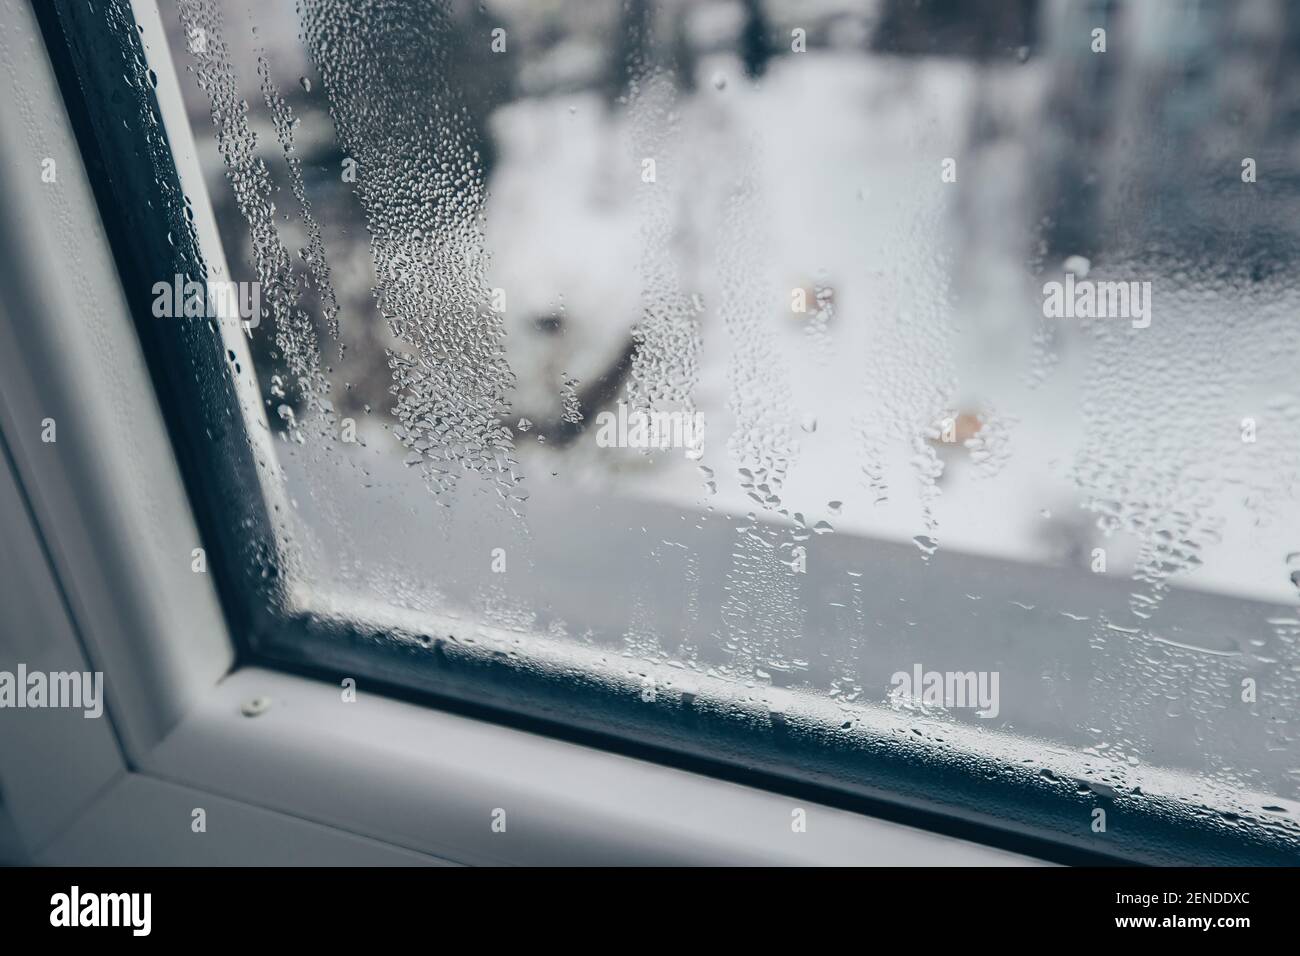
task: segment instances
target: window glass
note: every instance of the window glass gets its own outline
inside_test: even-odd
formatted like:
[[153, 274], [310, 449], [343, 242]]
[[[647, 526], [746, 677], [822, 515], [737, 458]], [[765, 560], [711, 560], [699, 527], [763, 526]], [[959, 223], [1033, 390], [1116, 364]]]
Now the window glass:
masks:
[[641, 682], [646, 707], [704, 686], [806, 713], [842, 730], [885, 725], [1030, 763], [1054, 754], [1106, 789], [1162, 788], [1287, 819], [1300, 783], [1294, 748], [1300, 675], [1300, 331], [1295, 268], [1300, 216], [1300, 131], [1292, 104], [1299, 81], [1300, 9], [1284, 2], [974, 3], [627, 0], [298, 0], [297, 5], [180, 0], [167, 26], [233, 280], [247, 284], [248, 338], [274, 453], [265, 474], [285, 503], [284, 579], [312, 614], [452, 623], [456, 639]]

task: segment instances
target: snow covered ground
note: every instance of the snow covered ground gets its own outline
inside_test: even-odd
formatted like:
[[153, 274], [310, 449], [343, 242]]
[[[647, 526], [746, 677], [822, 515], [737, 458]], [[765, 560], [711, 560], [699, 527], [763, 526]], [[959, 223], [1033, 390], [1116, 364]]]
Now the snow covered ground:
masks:
[[[1231, 302], [1207, 278], [1166, 274], [1166, 262], [1109, 263], [1109, 276], [1154, 281], [1152, 328], [1043, 318], [1040, 283], [1064, 275], [1058, 262], [1037, 278], [1011, 253], [1030, 246], [1032, 203], [1026, 146], [1002, 151], [994, 164], [971, 155], [966, 136], [978, 85], [975, 66], [955, 61], [903, 61], [826, 53], [779, 61], [757, 89], [727, 57], [705, 62], [698, 94], [612, 114], [592, 95], [516, 101], [493, 118], [502, 148], [486, 212], [490, 284], [510, 291], [508, 354], [519, 381], [517, 405], [531, 414], [558, 415], [564, 373], [584, 381], [611, 366], [662, 288], [645, 290], [646, 234], [671, 240], [678, 284], [669, 291], [699, 302], [700, 373], [691, 394], [708, 427], [704, 456], [615, 454], [596, 447], [590, 432], [575, 446], [552, 450], [519, 435], [525, 471], [562, 472], [597, 488], [697, 508], [706, 504], [736, 514], [760, 509], [735, 472], [747, 464], [728, 451], [738, 414], [773, 399], [767, 426], [788, 430], [790, 458], [779, 507], [849, 533], [906, 541], [923, 534], [945, 548], [1031, 562], [1076, 561], [1105, 546], [1110, 573], [1130, 574], [1164, 507], [1182, 498], [1213, 516], [1214, 531], [1194, 541], [1199, 563], [1179, 584], [1285, 602], [1296, 595], [1283, 559], [1294, 547], [1295, 500], [1286, 498], [1296, 461], [1287, 443], [1296, 433], [1285, 361], [1261, 362], [1257, 347], [1243, 344], [1221, 394], [1206, 395], [1207, 378], [1194, 371], [1233, 358], [1215, 347], [1214, 329], [1235, 323], [1253, 339], [1295, 340], [1285, 326], [1295, 293], [1265, 286]], [[1159, 449], [1174, 467], [1132, 476], [1152, 486], [1127, 488], [1126, 509], [1146, 512], [1107, 538], [1094, 527], [1102, 499], [1121, 478], [1077, 473], [1084, 445], [1116, 470]], [[1001, 205], [964, 221], [958, 190], [998, 191]], [[964, 414], [985, 417], [979, 433], [944, 447], [943, 423]], [[659, 145], [656, 183], [641, 184], [637, 135]], [[1238, 432], [1243, 416], [1269, 422], [1267, 446], [1247, 446]], [[537, 333], [533, 317], [563, 310], [564, 334]], [[729, 295], [760, 311], [728, 329]], [[958, 183], [940, 181], [943, 158], [958, 158]], [[1268, 491], [1252, 497], [1240, 483], [1264, 475]], [[808, 313], [790, 310], [795, 289], [807, 290]], [[1020, 85], [1042, 85], [1030, 68], [1016, 68]], [[1257, 514], [1262, 497], [1273, 497], [1274, 514]], [[1162, 392], [1154, 407], [1145, 391], [1154, 382]], [[817, 289], [832, 293], [819, 315]], [[1185, 468], [1206, 478], [1191, 487]], [[771, 367], [745, 367], [756, 355]]]

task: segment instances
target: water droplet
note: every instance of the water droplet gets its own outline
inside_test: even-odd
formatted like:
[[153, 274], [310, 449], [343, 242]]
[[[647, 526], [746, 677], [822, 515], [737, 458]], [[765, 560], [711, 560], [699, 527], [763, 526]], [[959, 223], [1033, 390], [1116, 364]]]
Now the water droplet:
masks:
[[927, 560], [935, 554], [938, 549], [939, 545], [938, 541], [929, 535], [916, 535], [912, 540], [921, 552], [924, 560]]

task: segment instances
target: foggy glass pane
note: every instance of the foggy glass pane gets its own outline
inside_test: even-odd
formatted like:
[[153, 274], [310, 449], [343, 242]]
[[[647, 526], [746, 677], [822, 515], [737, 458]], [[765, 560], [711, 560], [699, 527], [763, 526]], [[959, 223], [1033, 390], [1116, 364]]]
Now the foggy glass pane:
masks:
[[645, 686], [653, 700], [707, 688], [843, 727], [894, 726], [1022, 762], [1053, 754], [1109, 787], [1217, 796], [1259, 810], [1298, 798], [1294, 738], [1300, 676], [1300, 292], [1294, 275], [1300, 219], [1300, 7], [1277, 0], [1237, 3], [649, 2], [369, 2], [301, 0], [295, 5], [183, 0], [168, 27], [227, 257], [237, 278], [261, 282], [262, 321], [248, 334], [276, 455], [266, 474], [283, 495], [291, 599], [313, 613], [393, 622], [397, 635], [443, 626], [463, 640]]

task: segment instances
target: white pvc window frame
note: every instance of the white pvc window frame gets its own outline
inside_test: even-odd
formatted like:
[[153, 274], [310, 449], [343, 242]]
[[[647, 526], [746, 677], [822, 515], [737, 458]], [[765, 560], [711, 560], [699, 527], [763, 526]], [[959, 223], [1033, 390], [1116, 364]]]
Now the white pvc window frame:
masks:
[[[0, 0], [0, 59], [13, 87], [0, 101], [0, 190], [5, 195], [0, 246], [14, 280], [0, 288], [0, 568], [5, 607], [0, 629], [0, 667], [19, 660], [50, 669], [104, 672], [107, 714], [88, 721], [77, 711], [0, 711], [1, 856], [12, 862], [115, 865], [244, 864], [1027, 864], [1029, 857], [755, 788], [384, 697], [361, 686], [352, 704], [331, 684], [257, 667], [237, 667], [235, 648], [209, 575], [191, 570], [198, 532], [60, 92], [29, 0]], [[142, 40], [158, 75], [157, 97], [206, 250], [220, 249], [155, 3], [134, 0]], [[41, 441], [42, 421], [55, 419], [57, 441]], [[55, 160], [56, 183], [41, 183], [45, 159]], [[206, 832], [193, 832], [193, 812], [204, 809]]]

